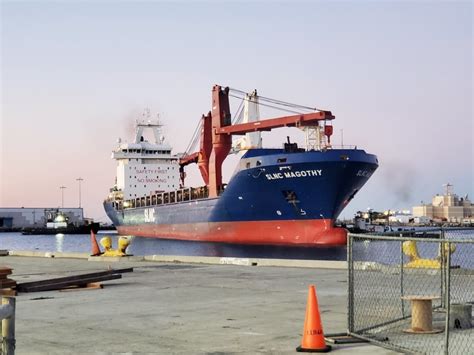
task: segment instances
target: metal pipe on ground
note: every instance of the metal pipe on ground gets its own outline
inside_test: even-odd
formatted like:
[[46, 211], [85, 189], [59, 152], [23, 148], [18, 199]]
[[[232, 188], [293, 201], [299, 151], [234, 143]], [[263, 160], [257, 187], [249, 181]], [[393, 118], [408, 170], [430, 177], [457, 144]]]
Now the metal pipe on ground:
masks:
[[[122, 269], [115, 269], [85, 274], [68, 276], [64, 277], [44, 280], [28, 282], [21, 283], [17, 284], [17, 292], [23, 292], [42, 291], [56, 289], [63, 287], [72, 286], [78, 284], [84, 284], [93, 282], [97, 282], [119, 278], [120, 277], [114, 277], [110, 278], [111, 276], [120, 274], [128, 272], [133, 272], [133, 268], [126, 268]], [[57, 288], [50, 288], [54, 286]]]

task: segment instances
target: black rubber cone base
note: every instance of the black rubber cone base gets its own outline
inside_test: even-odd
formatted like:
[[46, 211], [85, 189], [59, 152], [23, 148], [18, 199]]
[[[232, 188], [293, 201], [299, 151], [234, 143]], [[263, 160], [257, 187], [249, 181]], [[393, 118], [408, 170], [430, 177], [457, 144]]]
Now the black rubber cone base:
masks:
[[297, 352], [301, 352], [318, 353], [323, 353], [330, 352], [332, 349], [332, 347], [328, 345], [327, 344], [324, 348], [320, 349], [309, 349], [303, 348], [300, 346], [299, 345], [296, 349]]

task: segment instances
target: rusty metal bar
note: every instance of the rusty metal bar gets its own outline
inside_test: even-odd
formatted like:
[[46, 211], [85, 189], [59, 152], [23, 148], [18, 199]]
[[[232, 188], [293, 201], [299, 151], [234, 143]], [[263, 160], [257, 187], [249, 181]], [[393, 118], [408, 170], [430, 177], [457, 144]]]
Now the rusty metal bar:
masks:
[[96, 278], [109, 275], [116, 274], [120, 274], [129, 272], [133, 272], [133, 268], [125, 268], [123, 269], [108, 270], [99, 272], [77, 275], [69, 276], [58, 278], [43, 280], [21, 283], [17, 284], [17, 291], [22, 292], [29, 292], [24, 290], [25, 289], [47, 285], [63, 283], [64, 282], [79, 282], [83, 280], [88, 280], [95, 277]]
[[110, 280], [119, 279], [123, 276], [120, 274], [112, 274], [108, 275], [100, 276], [85, 278], [78, 280], [74, 280], [58, 282], [51, 283], [42, 285], [23, 287], [21, 291], [24, 292], [36, 292], [56, 290], [65, 288], [73, 286], [84, 286], [90, 283], [101, 282]]

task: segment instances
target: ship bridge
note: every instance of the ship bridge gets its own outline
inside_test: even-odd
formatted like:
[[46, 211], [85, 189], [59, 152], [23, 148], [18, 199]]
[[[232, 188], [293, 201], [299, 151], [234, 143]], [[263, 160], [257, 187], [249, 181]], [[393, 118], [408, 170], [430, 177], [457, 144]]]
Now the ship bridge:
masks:
[[[112, 158], [118, 161], [116, 184], [112, 190], [113, 194], [123, 199], [135, 198], [149, 195], [152, 192], [156, 192], [174, 190], [179, 187], [179, 157], [172, 155], [172, 147], [166, 142], [161, 130], [162, 125], [157, 121], [153, 122], [149, 120], [146, 122], [136, 122], [136, 131], [134, 143], [124, 142], [119, 139], [118, 146], [112, 153]], [[151, 130], [154, 137], [154, 142], [150, 142], [143, 137], [146, 130]]]

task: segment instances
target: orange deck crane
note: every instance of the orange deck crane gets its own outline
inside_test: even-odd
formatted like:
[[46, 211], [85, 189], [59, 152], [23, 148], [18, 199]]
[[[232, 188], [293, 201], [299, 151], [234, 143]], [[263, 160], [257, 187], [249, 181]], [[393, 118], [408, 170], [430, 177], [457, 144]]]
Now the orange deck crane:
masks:
[[[222, 164], [229, 153], [232, 145], [232, 135], [243, 135], [247, 133], [259, 131], [269, 131], [275, 128], [286, 127], [294, 127], [317, 126], [320, 121], [329, 121], [335, 118], [330, 111], [321, 111], [260, 120], [256, 122], [237, 124], [232, 125], [229, 100], [229, 87], [223, 88], [218, 85], [214, 85], [212, 92], [212, 110], [207, 115], [203, 115], [201, 119], [201, 135], [199, 152], [194, 153], [183, 156], [180, 160], [180, 165], [181, 179], [184, 185], [184, 166], [193, 163], [197, 163], [204, 181], [208, 187], [209, 191], [209, 197], [217, 197], [222, 189]], [[332, 126], [326, 126], [324, 133], [329, 138], [332, 133]]]

